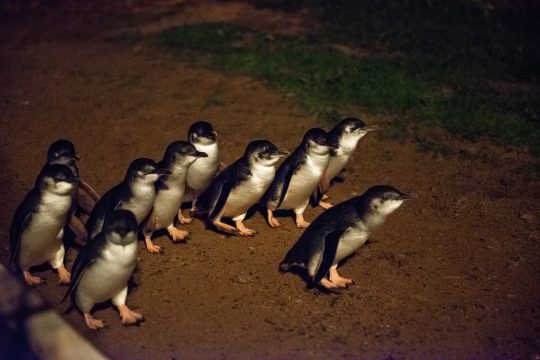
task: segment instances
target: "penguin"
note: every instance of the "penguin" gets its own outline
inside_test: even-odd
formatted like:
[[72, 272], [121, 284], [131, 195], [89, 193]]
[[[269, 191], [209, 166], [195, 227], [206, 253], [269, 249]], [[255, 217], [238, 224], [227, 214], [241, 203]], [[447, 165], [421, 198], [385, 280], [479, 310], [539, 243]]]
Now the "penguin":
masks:
[[178, 229], [173, 225], [176, 218], [184, 197], [186, 186], [186, 178], [188, 170], [192, 163], [201, 158], [207, 157], [207, 154], [196, 150], [194, 146], [187, 142], [183, 141], [177, 141], [170, 144], [167, 148], [163, 158], [158, 164], [158, 168], [168, 174], [160, 178], [156, 183], [156, 194], [153, 208], [144, 225], [145, 239], [147, 250], [153, 253], [159, 253], [161, 248], [153, 243], [151, 237], [154, 232], [161, 229], [166, 229], [174, 242], [184, 240], [189, 234], [189, 232]]
[[[255, 140], [248, 144], [243, 156], [219, 173], [204, 192], [200, 195], [197, 204], [197, 214], [206, 216], [219, 230], [243, 236], [253, 236], [257, 231], [247, 228], [243, 223], [248, 209], [257, 203], [269, 187], [275, 175], [275, 164], [282, 157], [287, 156], [287, 152], [278, 150], [276, 146], [267, 140]], [[232, 218], [236, 227], [231, 226], [221, 221], [222, 217]]]
[[86, 182], [80, 178], [79, 170], [76, 164], [77, 161], [80, 161], [81, 157], [76, 153], [74, 145], [71, 141], [64, 139], [59, 139], [51, 144], [48, 150], [47, 157], [47, 164], [51, 165], [54, 164], [60, 164], [68, 166], [77, 177], [79, 177], [78, 198], [78, 205], [85, 214], [90, 214], [95, 204], [99, 199], [100, 197], [96, 190]]
[[330, 148], [327, 143], [325, 130], [314, 128], [307, 131], [300, 146], [282, 163], [277, 171], [275, 178], [270, 187], [264, 196], [261, 204], [266, 208], [268, 224], [273, 228], [281, 226], [279, 222], [273, 215], [273, 210], [284, 209], [293, 209], [297, 217], [295, 221], [298, 228], [306, 228], [310, 223], [304, 220], [303, 213], [309, 202], [310, 197], [317, 187], [326, 171], [328, 166]]
[[403, 202], [411, 197], [390, 186], [380, 185], [369, 188], [363, 195], [349, 199], [325, 211], [313, 221], [286, 255], [280, 266], [282, 272], [288, 271], [291, 267], [296, 266], [306, 269], [308, 275], [313, 283], [327, 289], [344, 288], [351, 284], [353, 280], [339, 276], [337, 269], [340, 261], [356, 252], [368, 239], [372, 233], [384, 223], [387, 217], [401, 206]]
[[167, 174], [162, 170], [158, 170], [156, 164], [153, 160], [145, 158], [140, 158], [133, 161], [129, 166], [123, 181], [105, 193], [97, 203], [92, 212], [86, 224], [86, 229], [90, 238], [94, 237], [102, 230], [104, 219], [112, 212], [117, 209], [125, 209], [130, 211], [135, 215], [138, 225], [141, 225], [150, 212], [153, 206], [155, 198], [155, 184], [159, 177]]
[[90, 215], [93, 208], [100, 197], [96, 190], [82, 179], [81, 180], [79, 170], [76, 164], [81, 158], [76, 152], [74, 145], [70, 140], [60, 139], [52, 143], [49, 147], [47, 154], [47, 160], [46, 165], [61, 164], [69, 167], [75, 176], [79, 178], [79, 182], [77, 187], [74, 191], [75, 195], [74, 200], [69, 218], [68, 225], [80, 243], [84, 243], [88, 240], [88, 235], [82, 222], [81, 218]]
[[[205, 121], [198, 121], [191, 125], [188, 131], [188, 140], [198, 151], [206, 153], [208, 157], [199, 159], [189, 167], [186, 182], [186, 191], [183, 202], [192, 202], [192, 212], [196, 208], [196, 198], [207, 188], [220, 169], [221, 165], [219, 154], [219, 149], [217, 139], [217, 133], [213, 128], [211, 124]], [[184, 217], [180, 208], [178, 215], [178, 219], [181, 224], [188, 224], [192, 222], [192, 218]]]
[[103, 321], [93, 318], [91, 312], [94, 305], [111, 299], [113, 305], [117, 307], [121, 317], [121, 322], [125, 325], [137, 323], [143, 319], [142, 315], [128, 308], [126, 301], [128, 290], [128, 282], [136, 266], [138, 245], [137, 226], [136, 216], [128, 210], [119, 209], [112, 212], [105, 220], [103, 231], [89, 241], [77, 256], [72, 269], [73, 280], [64, 297], [63, 302], [70, 294], [72, 301], [80, 310], [83, 314], [87, 327], [94, 330], [105, 327]]
[[327, 142], [332, 148], [330, 151], [330, 158], [328, 168], [319, 185], [319, 191], [315, 193], [315, 199], [321, 207], [327, 209], [333, 205], [325, 201], [327, 197], [326, 194], [330, 187], [331, 181], [338, 176], [350, 160], [352, 154], [355, 150], [360, 139], [364, 137], [370, 131], [378, 130], [378, 126], [367, 126], [360, 118], [348, 117], [340, 121], [327, 135]]
[[30, 268], [47, 262], [58, 272], [60, 285], [70, 283], [70, 274], [64, 266], [64, 259], [65, 251], [63, 243], [63, 229], [67, 222], [73, 201], [74, 193], [78, 183], [78, 177], [65, 165], [56, 164], [45, 166], [38, 177], [34, 187], [27, 195], [16, 211], [10, 229], [10, 247], [11, 251], [10, 264], [14, 262], [22, 272], [25, 280], [31, 286], [41, 284], [44, 279], [31, 275]]

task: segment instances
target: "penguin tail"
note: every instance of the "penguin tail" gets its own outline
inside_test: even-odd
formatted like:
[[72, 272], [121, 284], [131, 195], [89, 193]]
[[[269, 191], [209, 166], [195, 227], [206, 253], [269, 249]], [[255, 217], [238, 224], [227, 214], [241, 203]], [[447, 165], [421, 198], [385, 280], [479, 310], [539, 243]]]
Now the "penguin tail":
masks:
[[285, 262], [281, 262], [280, 267], [279, 265], [279, 270], [283, 273], [287, 272], [291, 266], [291, 265]]
[[284, 272], [288, 272], [293, 267], [305, 268], [305, 264], [302, 262], [289, 262], [286, 260], [284, 260], [280, 265], [279, 270], [284, 273]]

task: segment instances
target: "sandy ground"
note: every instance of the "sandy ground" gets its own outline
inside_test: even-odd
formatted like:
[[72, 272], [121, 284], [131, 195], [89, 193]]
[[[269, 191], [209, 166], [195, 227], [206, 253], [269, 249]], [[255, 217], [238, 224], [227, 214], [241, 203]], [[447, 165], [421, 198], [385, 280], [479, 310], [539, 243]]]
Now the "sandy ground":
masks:
[[[122, 327], [116, 310], [103, 306], [95, 314], [110, 326], [99, 332], [86, 330], [81, 314], [74, 310], [64, 318], [113, 359], [243, 358], [488, 359], [536, 359], [540, 357], [539, 183], [527, 179], [515, 170], [531, 159], [526, 155], [486, 145], [453, 141], [453, 145], [470, 149], [476, 156], [445, 158], [415, 151], [415, 144], [394, 142], [371, 134], [360, 142], [346, 182], [335, 185], [330, 193], [332, 202], [342, 202], [376, 184], [390, 184], [406, 192], [415, 192], [419, 197], [400, 208], [360, 251], [341, 266], [341, 272], [357, 281], [350, 288], [331, 295], [308, 289], [300, 276], [277, 271], [280, 260], [300, 235], [291, 218], [282, 218], [283, 228], [273, 231], [257, 213], [245, 223], [259, 232], [254, 238], [227, 237], [205, 228], [199, 220], [186, 227], [192, 234], [186, 244], [173, 244], [166, 236], [156, 240], [165, 250], [163, 254], [151, 255], [140, 243], [140, 259], [135, 279], [138, 286], [130, 293], [127, 303], [145, 315], [146, 320], [140, 327]], [[84, 178], [102, 193], [121, 181], [130, 162], [140, 156], [159, 160], [167, 144], [185, 138], [189, 125], [200, 118], [210, 120], [218, 132], [223, 161], [230, 163], [242, 154], [248, 141], [267, 138], [282, 149], [294, 150], [306, 130], [318, 125], [317, 120], [264, 83], [249, 78], [227, 76], [146, 46], [134, 48], [107, 43], [106, 36], [118, 29], [116, 20], [104, 11], [68, 5], [38, 5], [31, 11], [12, 4], [1, 14], [0, 100], [0, 199], [0, 260], [7, 264], [10, 223], [14, 212], [40, 170], [49, 144], [60, 137], [72, 140], [83, 159], [79, 167]], [[58, 302], [67, 288], [57, 285], [57, 275], [47, 268], [37, 274], [46, 278], [48, 283], [35, 289], [59, 311], [66, 307]], [[195, 16], [190, 6], [179, 6], [173, 16], [184, 22], [182, 12]], [[385, 119], [365, 114], [361, 116], [369, 125]], [[71, 248], [65, 261], [70, 269], [77, 252]], [[308, 222], [322, 211], [311, 207], [306, 214]]]

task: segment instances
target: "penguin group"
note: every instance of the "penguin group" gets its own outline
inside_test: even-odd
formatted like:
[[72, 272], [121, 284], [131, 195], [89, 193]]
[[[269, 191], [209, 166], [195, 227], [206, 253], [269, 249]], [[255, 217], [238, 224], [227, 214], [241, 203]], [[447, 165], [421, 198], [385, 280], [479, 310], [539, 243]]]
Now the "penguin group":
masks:
[[[160, 162], [141, 157], [131, 162], [122, 181], [100, 196], [80, 175], [76, 163], [80, 158], [69, 140], [59, 140], [50, 145], [45, 164], [39, 173], [33, 189], [26, 196], [15, 212], [10, 231], [11, 264], [16, 266], [29, 286], [41, 284], [43, 279], [31, 274], [31, 268], [48, 262], [58, 273], [59, 283], [69, 285], [64, 299], [70, 297], [72, 302], [82, 313], [88, 328], [97, 330], [105, 325], [91, 315], [94, 305], [109, 300], [116, 306], [124, 325], [137, 324], [144, 317], [126, 306], [128, 283], [136, 266], [139, 235], [150, 253], [160, 253], [161, 247], [153, 242], [153, 234], [164, 229], [174, 243], [189, 238], [189, 232], [181, 227], [192, 222], [194, 217], [201, 219], [218, 232], [242, 236], [253, 236], [258, 232], [243, 223], [251, 209], [258, 208], [271, 228], [283, 226], [274, 215], [277, 210], [292, 210], [296, 227], [305, 230], [285, 256], [279, 267], [283, 273], [294, 267], [305, 269], [310, 284], [324, 290], [348, 287], [353, 281], [338, 274], [337, 269], [340, 262], [351, 255], [368, 240], [370, 234], [384, 223], [385, 219], [410, 197], [391, 186], [383, 185], [373, 186], [363, 194], [334, 205], [327, 201], [332, 182], [338, 178], [348, 163], [361, 138], [378, 127], [367, 125], [359, 118], [349, 117], [342, 120], [329, 132], [319, 128], [309, 129], [296, 149], [291, 153], [279, 149], [268, 140], [254, 140], [248, 144], [242, 156], [227, 167], [221, 160], [217, 133], [209, 122], [199, 121], [189, 127], [186, 141], [176, 141], [168, 145]], [[65, 245], [68, 234], [80, 248], [70, 273], [64, 265]], [[310, 203], [324, 210], [311, 224], [302, 215]], [[187, 217], [182, 213], [182, 204], [192, 205]]]

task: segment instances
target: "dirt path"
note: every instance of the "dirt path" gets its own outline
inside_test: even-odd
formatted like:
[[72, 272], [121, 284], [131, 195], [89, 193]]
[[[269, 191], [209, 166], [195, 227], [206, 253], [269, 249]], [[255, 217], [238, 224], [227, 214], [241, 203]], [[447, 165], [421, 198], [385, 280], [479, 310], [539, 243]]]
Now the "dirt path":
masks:
[[[306, 289], [301, 277], [276, 271], [281, 258], [301, 233], [289, 218], [283, 218], [283, 229], [271, 230], [258, 213], [246, 222], [259, 232], [254, 238], [227, 237], [205, 229], [199, 220], [187, 228], [193, 233], [187, 244], [174, 245], [164, 236], [156, 241], [166, 249], [163, 255], [149, 255], [141, 244], [139, 270], [134, 279], [140, 285], [131, 292], [127, 302], [144, 314], [147, 321], [140, 327], [122, 327], [115, 311], [108, 307], [95, 313], [110, 325], [100, 332], [86, 331], [82, 316], [74, 310], [65, 318], [113, 359], [229, 358], [321, 358], [411, 359], [428, 358], [537, 359], [540, 355], [540, 285], [539, 183], [528, 181], [514, 170], [526, 162], [525, 156], [497, 150], [465, 160], [455, 156], [447, 159], [417, 152], [414, 144], [385, 141], [370, 135], [360, 142], [348, 180], [333, 187], [332, 200], [338, 203], [376, 184], [391, 184], [404, 191], [417, 193], [419, 198], [403, 206], [374, 237], [373, 241], [342, 266], [342, 273], [356, 279], [356, 284], [338, 294], [325, 295]], [[168, 142], [185, 138], [189, 124], [198, 119], [209, 119], [219, 133], [224, 162], [229, 163], [240, 156], [249, 140], [267, 138], [283, 149], [293, 150], [306, 130], [317, 125], [317, 120], [264, 84], [248, 78], [226, 76], [186, 63], [177, 57], [148, 48], [133, 49], [104, 42], [102, 34], [114, 30], [115, 22], [98, 11], [84, 10], [77, 14], [72, 5], [66, 9], [58, 7], [28, 13], [10, 12], [2, 15], [0, 111], [0, 160], [2, 165], [0, 195], [3, 200], [0, 221], [0, 260], [7, 264], [9, 228], [12, 215], [43, 163], [48, 145], [57, 138], [71, 138], [82, 157], [81, 174], [102, 193], [121, 180], [130, 161], [137, 157], [160, 158]], [[65, 289], [56, 284], [56, 275], [48, 270], [41, 273], [49, 283], [36, 289], [57, 308]], [[305, 218], [313, 219], [321, 210], [309, 209]], [[77, 253], [72, 248], [68, 255], [68, 269]], [[366, 123], [377, 123], [381, 119], [364, 115]]]

